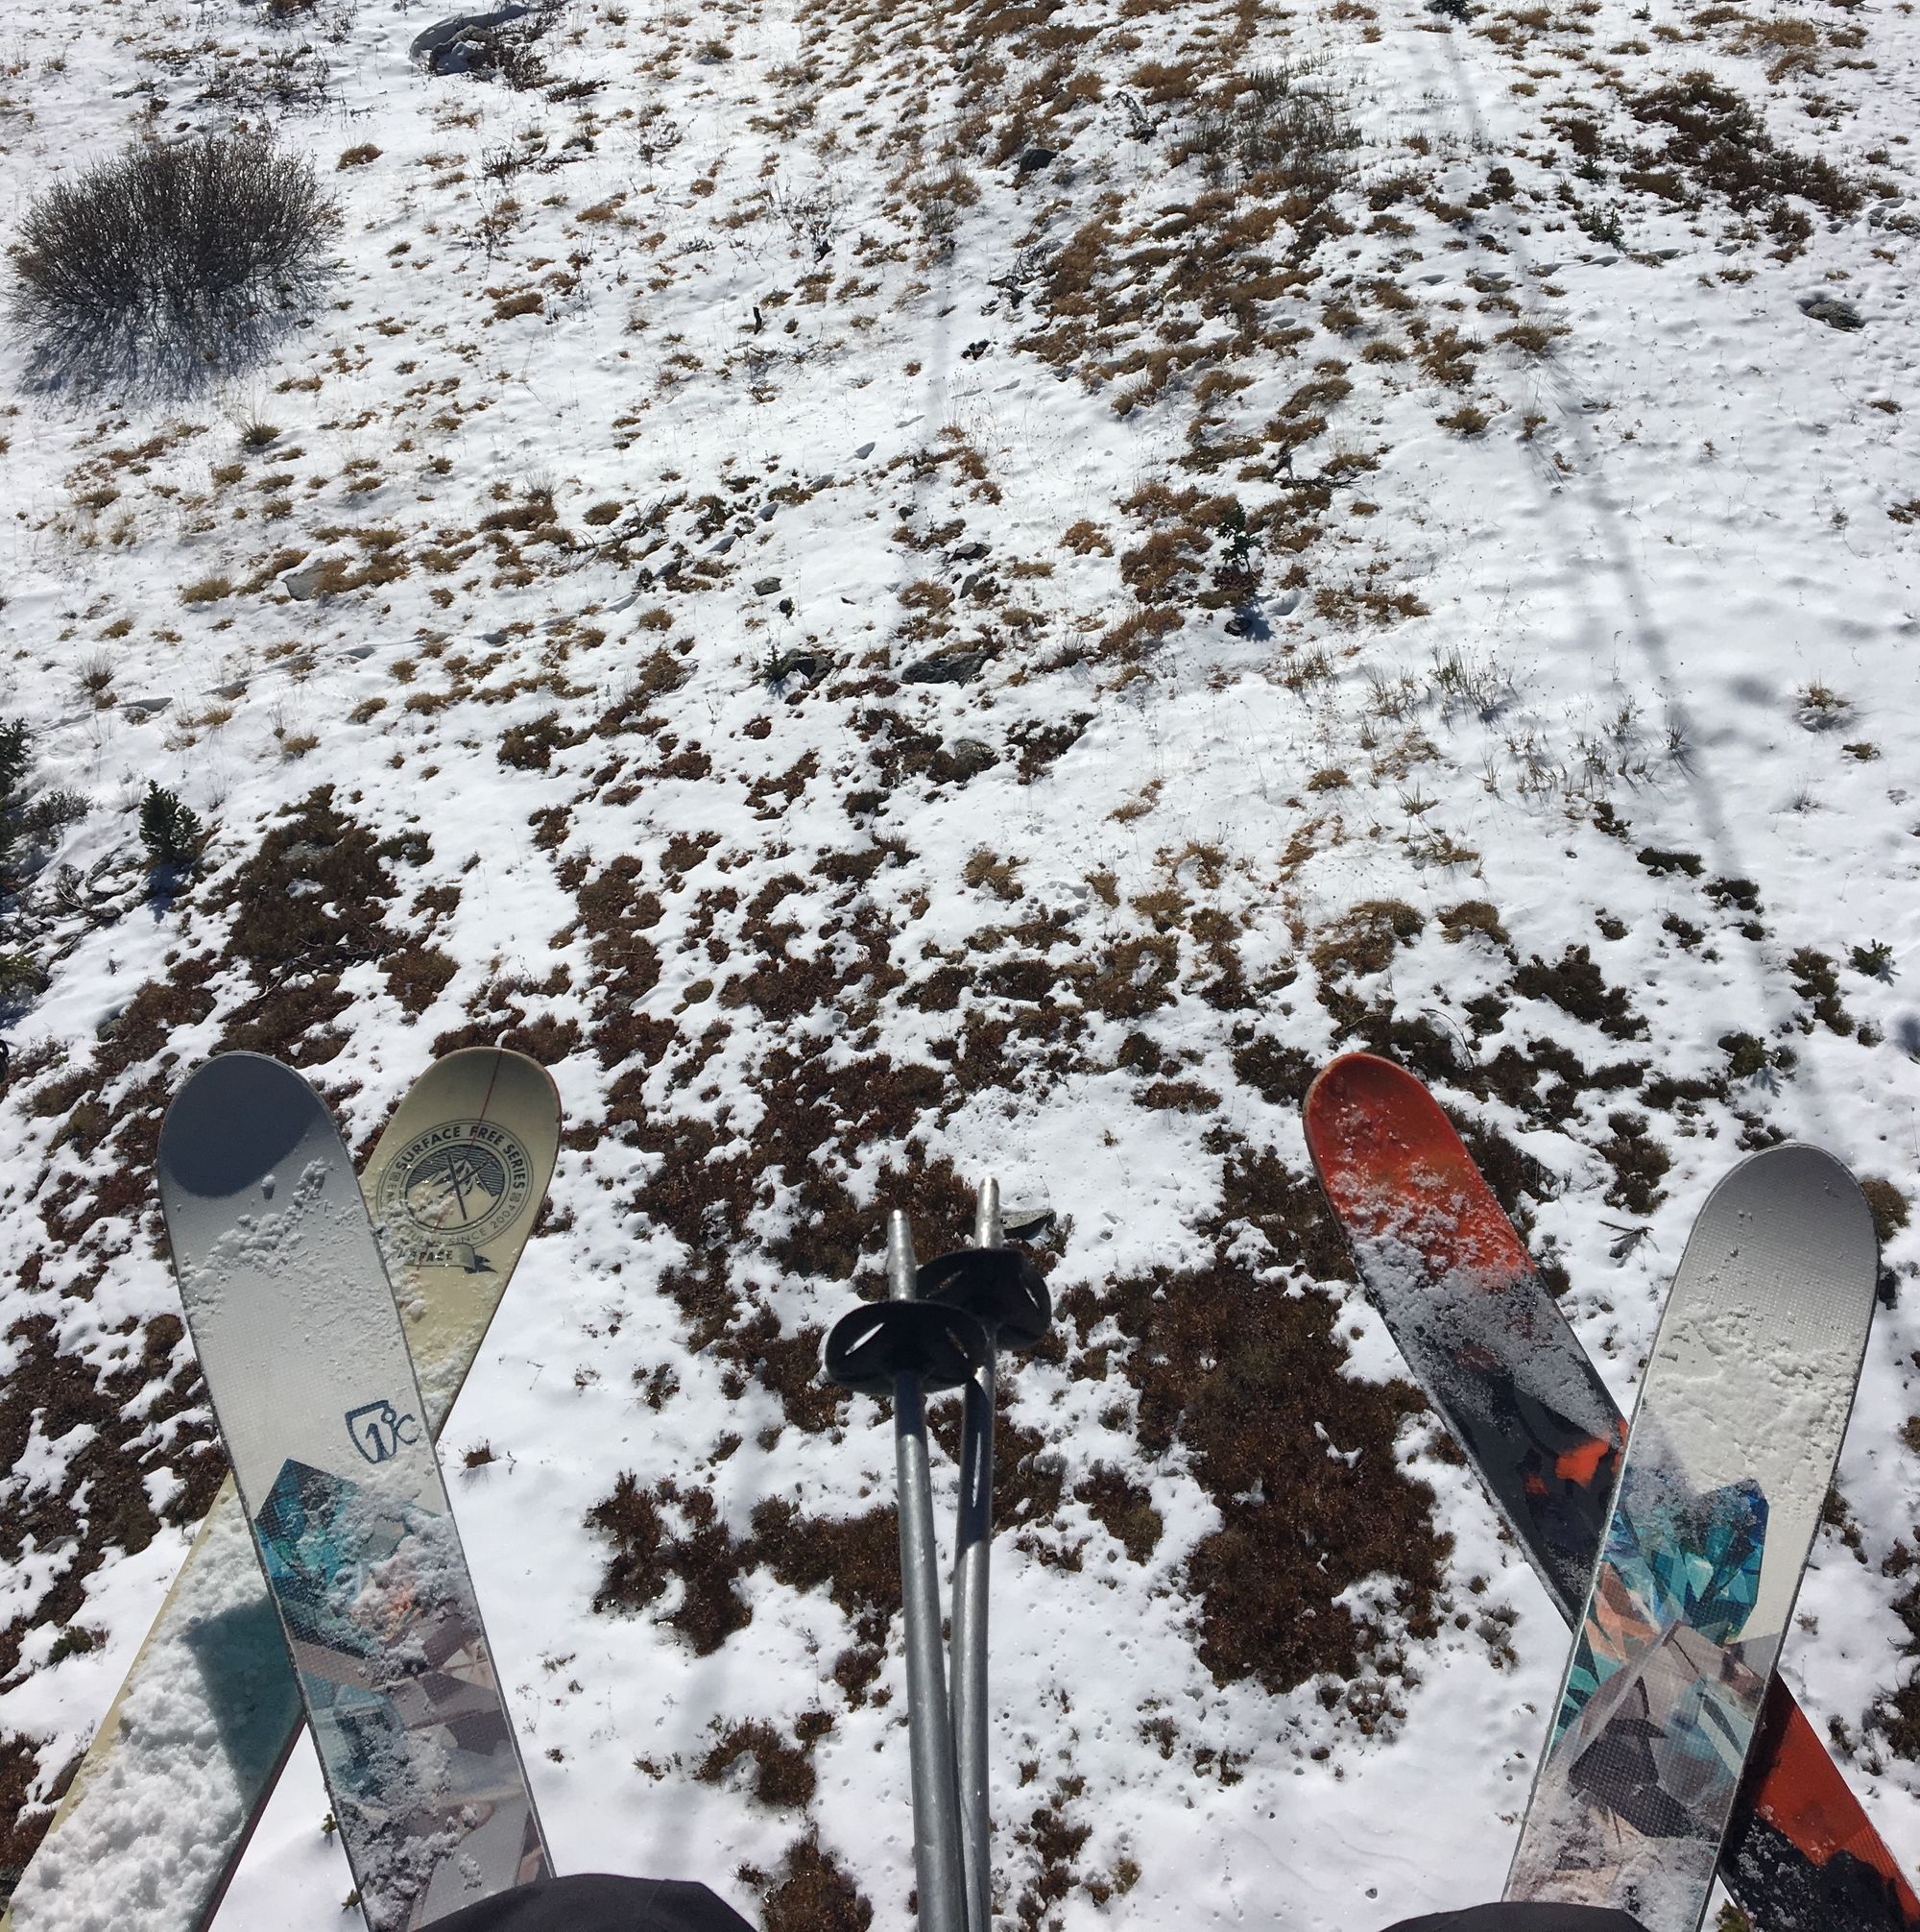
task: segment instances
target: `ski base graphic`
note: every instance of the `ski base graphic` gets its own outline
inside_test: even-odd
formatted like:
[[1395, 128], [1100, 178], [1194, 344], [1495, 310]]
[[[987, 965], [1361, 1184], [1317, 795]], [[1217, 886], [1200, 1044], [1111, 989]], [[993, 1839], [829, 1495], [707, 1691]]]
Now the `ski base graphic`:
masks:
[[[152, 1627], [0, 1922], [0, 1932], [200, 1932], [211, 1920], [300, 1726], [301, 1704], [276, 1612], [254, 1555], [246, 1515], [230, 1476], [218, 1493]], [[403, 1307], [431, 1427], [436, 1434], [478, 1348], [537, 1217], [558, 1151], [559, 1101], [546, 1071], [521, 1054], [479, 1047], [452, 1053], [426, 1070], [404, 1096], [369, 1162], [363, 1185], [370, 1201], [382, 1200], [382, 1239]], [[505, 1220], [479, 1188], [444, 1179], [469, 1142], [483, 1142], [502, 1174], [527, 1175], [524, 1192], [512, 1185], [518, 1218]]]
[[[1303, 1110], [1308, 1144], [1331, 1207], [1349, 1241], [1361, 1280], [1418, 1382], [1470, 1457], [1522, 1548], [1570, 1623], [1580, 1611], [1604, 1534], [1625, 1421], [1537, 1274], [1505, 1216], [1444, 1112], [1414, 1075], [1377, 1056], [1356, 1052], [1334, 1059], [1317, 1078]], [[1719, 1858], [1719, 1874], [1761, 1932], [1916, 1932], [1920, 1901], [1793, 1697], [1776, 1677], [1767, 1686], [1760, 1724]]]
[[547, 1869], [541, 1836], [437, 1461], [399, 1313], [348, 1154], [325, 1109], [299, 1075], [261, 1056], [233, 1053], [207, 1063], [183, 1085], [162, 1123], [157, 1174], [182, 1304], [294, 1668], [363, 1910], [372, 1932], [407, 1932]]
[[[543, 1853], [475, 1601], [449, 1518], [391, 1501], [377, 1488], [288, 1461], [254, 1523], [266, 1573], [284, 1620], [302, 1699], [348, 1842], [374, 1847], [389, 1894], [418, 1871], [427, 1878], [404, 1925], [425, 1924], [467, 1902], [541, 1875]], [[457, 1846], [460, 1871], [450, 1875], [443, 1853]]]
[[1878, 1259], [1870, 1211], [1847, 1170], [1817, 1149], [1786, 1144], [1750, 1157], [1716, 1186], [1699, 1214], [1668, 1296], [1642, 1385], [1620, 1482], [1507, 1886], [1508, 1899], [1607, 1905], [1631, 1912], [1652, 1932], [1693, 1932], [1706, 1909], [1719, 1849], [1841, 1446], [1874, 1307]]

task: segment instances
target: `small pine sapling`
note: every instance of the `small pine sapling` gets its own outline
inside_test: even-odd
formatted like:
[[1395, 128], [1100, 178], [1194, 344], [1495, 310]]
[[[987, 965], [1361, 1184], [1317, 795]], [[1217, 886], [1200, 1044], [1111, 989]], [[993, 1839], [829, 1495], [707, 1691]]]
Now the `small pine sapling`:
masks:
[[151, 781], [140, 809], [140, 835], [153, 870], [179, 873], [192, 870], [203, 849], [206, 835], [198, 815], [174, 792]]
[[1217, 529], [1225, 553], [1212, 570], [1212, 582], [1222, 600], [1237, 609], [1244, 608], [1260, 592], [1264, 565], [1259, 550], [1260, 533], [1249, 525], [1244, 509], [1236, 500], [1230, 505]]
[[1889, 981], [1894, 976], [1894, 950], [1891, 944], [1881, 940], [1866, 944], [1854, 945], [1851, 949], [1850, 962], [1854, 970], [1865, 977]]

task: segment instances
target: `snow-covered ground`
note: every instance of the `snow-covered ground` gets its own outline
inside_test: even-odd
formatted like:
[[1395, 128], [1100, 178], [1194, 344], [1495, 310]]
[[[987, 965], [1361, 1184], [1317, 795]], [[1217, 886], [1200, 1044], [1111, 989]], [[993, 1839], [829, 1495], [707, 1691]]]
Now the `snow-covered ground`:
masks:
[[[1313, 1067], [1356, 1044], [1411, 1063], [1468, 1125], [1623, 1403], [1699, 1200], [1744, 1148], [1801, 1135], [1873, 1179], [1892, 1279], [1785, 1672], [1908, 1869], [1920, 1862], [1920, 1611], [1907, 1602], [1920, 1497], [1912, 1195], [1920, 1153], [1920, 447], [1913, 307], [1920, 30], [1904, 5], [563, 5], [499, 75], [425, 76], [406, 50], [435, 15], [391, 5], [16, 5], [0, 24], [0, 220], [132, 138], [252, 122], [313, 157], [343, 215], [338, 280], [261, 362], [187, 386], [42, 385], [22, 340], [0, 351], [2, 715], [28, 724], [36, 789], [84, 798], [9, 914], [12, 1077], [4, 1092], [6, 1773], [15, 1863], [111, 1696], [218, 1475], [146, 1178], [158, 1110], [185, 1069], [221, 1046], [256, 1045], [308, 1069], [364, 1147], [437, 1046], [503, 1036], [551, 1063], [573, 1128], [537, 1236], [445, 1434], [459, 1517], [561, 1867], [702, 1876], [772, 1928], [847, 1881], [885, 1926], [906, 1922], [912, 1863], [886, 1413], [818, 1389], [818, 1334], [878, 1276], [883, 1209], [909, 1206], [924, 1254], [957, 1241], [975, 1179], [1049, 1200], [1058, 1342], [1007, 1373], [993, 1657], [997, 1895], [1008, 1924], [1358, 1927], [1499, 1892], [1565, 1649], [1549, 1602], [1404, 1387], [1311, 1189], [1297, 1105]], [[302, 1745], [220, 1915], [222, 1928], [334, 1927], [349, 1881]], [[150, 894], [136, 817], [150, 781], [176, 791], [211, 831], [203, 875], [176, 896]], [[1219, 578], [1241, 517], [1254, 577]]]

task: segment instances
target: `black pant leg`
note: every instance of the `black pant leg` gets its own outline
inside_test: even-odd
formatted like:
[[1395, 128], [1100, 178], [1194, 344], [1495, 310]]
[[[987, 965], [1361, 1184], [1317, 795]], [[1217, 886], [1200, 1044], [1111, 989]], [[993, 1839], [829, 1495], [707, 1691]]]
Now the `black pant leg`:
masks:
[[1388, 1928], [1385, 1932], [1644, 1932], [1639, 1921], [1627, 1914], [1613, 1909], [1559, 1903], [1500, 1902], [1404, 1920]]
[[478, 1902], [436, 1922], [436, 1932], [754, 1932], [749, 1923], [701, 1884], [622, 1877], [595, 1873], [557, 1877], [530, 1884]]

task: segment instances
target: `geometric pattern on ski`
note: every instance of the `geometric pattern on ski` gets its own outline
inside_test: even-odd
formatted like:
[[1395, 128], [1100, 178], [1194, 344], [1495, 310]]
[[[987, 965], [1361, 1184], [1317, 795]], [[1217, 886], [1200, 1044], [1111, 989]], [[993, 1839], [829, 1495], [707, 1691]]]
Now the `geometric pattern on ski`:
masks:
[[1652, 1932], [1695, 1932], [1710, 1898], [1720, 1846], [1840, 1452], [1874, 1310], [1878, 1259], [1871, 1211], [1852, 1175], [1821, 1149], [1786, 1144], [1751, 1156], [1715, 1187], [1692, 1227], [1649, 1354], [1613, 1509], [1506, 1886], [1508, 1900], [1602, 1905], [1629, 1911]]
[[[231, 1476], [222, 1486], [11, 1903], [0, 1932], [202, 1932], [211, 1921], [300, 1725], [300, 1699]], [[396, 1238], [383, 1242], [405, 1307], [431, 1431], [436, 1437], [481, 1343], [539, 1215], [558, 1152], [559, 1098], [546, 1069], [519, 1052], [472, 1047], [443, 1057], [413, 1082], [379, 1139], [361, 1181], [371, 1208], [383, 1192], [401, 1200]], [[528, 1182], [515, 1218], [460, 1216], [468, 1254], [453, 1256], [410, 1233], [403, 1220], [434, 1221], [432, 1163], [420, 1188], [422, 1142], [444, 1148], [477, 1139]]]
[[224, 1054], [197, 1070], [172, 1100], [160, 1129], [156, 1173], [183, 1311], [282, 1626], [361, 1906], [373, 1932], [405, 1932], [549, 1870], [539, 1823], [429, 1433], [404, 1331], [359, 1184], [331, 1116], [300, 1075], [262, 1055]]
[[[1351, 1053], [1332, 1060], [1314, 1082], [1303, 1108], [1308, 1150], [1370, 1299], [1381, 1314], [1413, 1376], [1464, 1449], [1552, 1599], [1571, 1623], [1582, 1606], [1603, 1534], [1624, 1421], [1444, 1110], [1412, 1074], [1372, 1054]], [[1789, 1690], [1773, 1678], [1720, 1857], [1720, 1876], [1761, 1932], [1917, 1932], [1920, 1901]], [[1499, 1301], [1453, 1323], [1440, 1317], [1479, 1292]]]
[[[0, 1932], [202, 1932], [210, 1924], [301, 1724], [300, 1695], [231, 1476], [222, 1485], [9, 1905]], [[370, 1208], [396, 1172], [414, 1176], [412, 1220], [446, 1220], [432, 1209], [432, 1167], [419, 1189], [421, 1141], [448, 1148], [474, 1138], [527, 1181], [514, 1219], [461, 1217], [470, 1253], [449, 1257], [402, 1228], [382, 1242], [402, 1303], [435, 1437], [483, 1340], [538, 1217], [558, 1153], [559, 1098], [546, 1069], [517, 1051], [471, 1047], [445, 1056], [423, 1072], [401, 1099], [370, 1158], [361, 1183]]]

